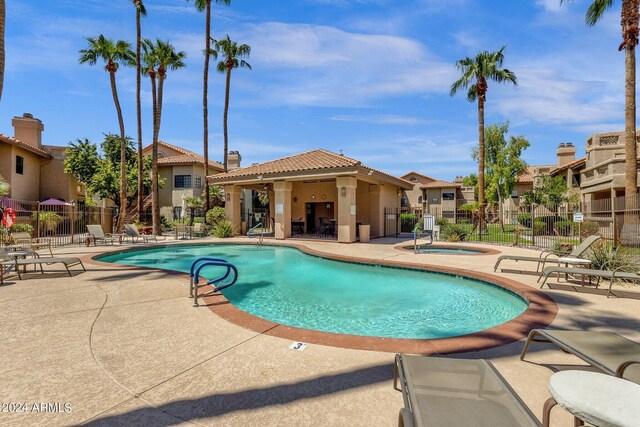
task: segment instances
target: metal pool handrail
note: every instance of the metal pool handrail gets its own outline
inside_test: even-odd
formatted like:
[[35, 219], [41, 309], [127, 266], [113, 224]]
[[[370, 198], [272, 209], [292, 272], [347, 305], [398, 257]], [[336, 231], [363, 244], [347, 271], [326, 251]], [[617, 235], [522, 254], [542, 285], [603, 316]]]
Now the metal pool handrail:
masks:
[[261, 231], [260, 234], [254, 234], [253, 231], [258, 228], [263, 226], [262, 222], [259, 222], [258, 224], [253, 227], [247, 232], [247, 236], [250, 238], [256, 237], [256, 235], [259, 239], [258, 243], [261, 245], [262, 243], [263, 245], [263, 239], [264, 231]]
[[[198, 296], [204, 297], [220, 291], [236, 283], [238, 276], [238, 272], [235, 266], [224, 259], [211, 257], [202, 257], [197, 259], [191, 264], [189, 276], [190, 276], [190, 295], [189, 297], [194, 299], [193, 306], [198, 306]], [[225, 273], [221, 276], [208, 281], [201, 285], [199, 284], [200, 272], [205, 267], [209, 267], [211, 266], [227, 267]], [[214, 286], [213, 290], [199, 295], [198, 291], [200, 287], [208, 286], [209, 284]], [[219, 284], [223, 283], [233, 272], [233, 277], [231, 282], [219, 286]]]
[[[418, 254], [418, 251], [419, 247], [417, 243], [418, 235], [418, 230], [423, 231], [424, 231], [420, 224], [416, 224], [416, 225], [413, 230], [414, 244], [414, 253]], [[428, 234], [430, 241], [427, 245], [432, 245], [433, 243], [433, 232], [432, 232]]]

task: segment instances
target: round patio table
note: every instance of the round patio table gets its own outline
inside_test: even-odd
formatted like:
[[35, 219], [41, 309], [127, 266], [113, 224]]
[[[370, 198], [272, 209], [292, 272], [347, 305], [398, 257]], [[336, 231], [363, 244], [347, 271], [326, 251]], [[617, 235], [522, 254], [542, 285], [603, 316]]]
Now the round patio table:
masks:
[[557, 404], [575, 416], [575, 425], [583, 425], [582, 420], [597, 426], [606, 427], [638, 427], [640, 420], [640, 385], [630, 381], [601, 373], [576, 370], [557, 372], [549, 380], [549, 390], [552, 396], [545, 402], [543, 414], [543, 425], [548, 427], [551, 408]]

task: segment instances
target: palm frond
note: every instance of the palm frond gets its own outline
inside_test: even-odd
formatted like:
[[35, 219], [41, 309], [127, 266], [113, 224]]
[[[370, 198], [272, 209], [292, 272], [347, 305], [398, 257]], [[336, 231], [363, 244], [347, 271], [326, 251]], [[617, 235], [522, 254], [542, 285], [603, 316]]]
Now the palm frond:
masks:
[[585, 18], [585, 22], [587, 26], [591, 27], [595, 25], [599, 21], [603, 15], [605, 11], [613, 6], [613, 0], [593, 0], [593, 3], [589, 7], [586, 13]]

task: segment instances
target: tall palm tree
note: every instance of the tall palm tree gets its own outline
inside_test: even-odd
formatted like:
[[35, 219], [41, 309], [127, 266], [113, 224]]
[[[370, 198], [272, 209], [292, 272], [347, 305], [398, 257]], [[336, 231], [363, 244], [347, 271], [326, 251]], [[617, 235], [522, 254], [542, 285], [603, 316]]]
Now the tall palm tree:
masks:
[[121, 63], [127, 65], [133, 63], [134, 59], [134, 53], [132, 52], [130, 43], [120, 40], [114, 42], [101, 34], [96, 38], [87, 37], [88, 44], [88, 48], [80, 50], [80, 56], [79, 60], [80, 64], [86, 63], [90, 65], [95, 65], [98, 59], [102, 59], [106, 64], [105, 68], [109, 75], [112, 94], [117, 113], [120, 131], [121, 145], [120, 192], [120, 200], [119, 215], [117, 225], [117, 231], [121, 233], [124, 228], [124, 219], [126, 214], [127, 202], [126, 175], [126, 140], [124, 122], [121, 108], [118, 96], [115, 75]]
[[[638, 194], [638, 183], [637, 179], [638, 167], [636, 132], [636, 49], [638, 43], [640, 12], [640, 2], [636, 0], [622, 0], [621, 19], [622, 42], [617, 50], [625, 50], [625, 168], [625, 196]], [[614, 0], [593, 0], [586, 13], [585, 20], [587, 26], [592, 27], [601, 19], [605, 11], [613, 6]], [[560, 0], [561, 4], [569, 0]]]
[[5, 60], [5, 44], [4, 40], [5, 28], [6, 10], [5, 5], [5, 0], [0, 0], [0, 100], [2, 96], [4, 78]]
[[471, 102], [478, 101], [478, 130], [479, 134], [478, 157], [478, 201], [480, 222], [479, 227], [479, 235], [483, 229], [484, 211], [485, 213], [484, 180], [485, 149], [484, 142], [484, 108], [488, 86], [487, 80], [492, 80], [500, 83], [505, 82], [510, 82], [517, 86], [517, 78], [511, 70], [501, 68], [504, 58], [503, 52], [505, 45], [499, 51], [495, 52], [482, 51], [473, 58], [467, 57], [456, 62], [456, 66], [463, 76], [451, 85], [450, 95], [454, 96], [460, 88], [468, 88], [467, 99]]
[[226, 80], [225, 101], [223, 122], [224, 128], [224, 171], [227, 172], [228, 166], [228, 126], [227, 124], [229, 101], [231, 71], [235, 68], [246, 68], [251, 69], [251, 65], [241, 58], [250, 56], [251, 48], [248, 44], [239, 45], [227, 35], [226, 38], [219, 40], [211, 39], [214, 44], [214, 49], [210, 54], [216, 58], [220, 52], [224, 57], [217, 65], [217, 71], [221, 73], [226, 73]]
[[132, 0], [134, 6], [136, 10], [136, 97], [137, 119], [138, 153], [138, 181], [137, 196], [138, 218], [140, 218], [143, 202], [143, 180], [142, 129], [141, 106], [141, 63], [141, 16], [146, 16], [146, 9], [142, 1], [143, 0]]
[[[146, 39], [144, 42], [145, 51], [144, 62], [152, 66], [147, 68], [146, 73], [150, 75], [152, 83], [154, 109], [154, 117], [152, 148], [152, 219], [154, 234], [159, 234], [161, 224], [160, 217], [158, 179], [158, 152], [157, 145], [161, 122], [164, 82], [166, 78], [168, 70], [174, 70], [185, 67], [184, 59], [186, 56], [185, 52], [176, 52], [175, 48], [168, 42], [164, 42], [158, 39], [155, 44]], [[157, 79], [157, 86], [155, 83]]]
[[[205, 42], [204, 59], [203, 82], [203, 145], [205, 185], [204, 190], [206, 199], [205, 204], [205, 212], [210, 208], [209, 187], [207, 179], [209, 168], [208, 143], [208, 86], [209, 64], [209, 60], [211, 49], [211, 39], [210, 35], [211, 25], [211, 6], [212, 0], [194, 0], [197, 10], [201, 12], [205, 11], [206, 16], [205, 21]], [[221, 3], [229, 6], [232, 0], [215, 0], [216, 3]]]

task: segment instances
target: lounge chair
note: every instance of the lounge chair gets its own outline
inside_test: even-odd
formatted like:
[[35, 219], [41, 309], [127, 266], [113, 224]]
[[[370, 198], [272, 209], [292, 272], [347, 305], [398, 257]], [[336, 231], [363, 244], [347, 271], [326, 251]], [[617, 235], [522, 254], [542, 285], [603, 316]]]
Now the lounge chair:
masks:
[[535, 329], [530, 332], [519, 359], [523, 361], [531, 342], [541, 342], [554, 343], [563, 350], [576, 356], [593, 366], [608, 374], [627, 379], [640, 384], [640, 344], [612, 332], [598, 331], [545, 330], [541, 329]]
[[44, 249], [42, 248], [48, 249], [50, 256], [53, 256], [52, 252], [51, 241], [49, 238], [32, 238], [29, 232], [15, 232], [11, 234], [11, 238], [14, 244], [6, 247], [9, 248], [14, 249], [27, 248], [34, 250]]
[[490, 362], [481, 359], [477, 360], [457, 359], [397, 354], [395, 360], [394, 388], [403, 392], [404, 408], [400, 410], [398, 426], [436, 426], [441, 427], [469, 425], [493, 427], [540, 426], [541, 424], [493, 366]]
[[[549, 250], [542, 250], [539, 256], [502, 255], [498, 259], [494, 267], [494, 271], [496, 271], [498, 267], [503, 260], [525, 261], [532, 262], [537, 262], [536, 273], [541, 273], [540, 265], [544, 268], [544, 264], [549, 261], [558, 261], [559, 257]], [[567, 257], [572, 258], [580, 258], [587, 252], [594, 243], [600, 239], [600, 236], [594, 235], [588, 237], [579, 245], [575, 247]]]
[[116, 240], [114, 236], [109, 233], [105, 234], [103, 230], [101, 225], [97, 224], [93, 225], [86, 225], [90, 238], [93, 239], [94, 245], [97, 245], [97, 241], [114, 244]]
[[204, 237], [206, 236], [206, 232], [205, 225], [202, 223], [195, 223], [193, 227], [193, 235], [198, 237]]
[[48, 257], [42, 258], [38, 257], [38, 254], [31, 250], [31, 254], [36, 258], [30, 259], [19, 259], [11, 255], [11, 252], [7, 252], [4, 248], [0, 248], [0, 284], [3, 283], [5, 275], [14, 268], [19, 279], [22, 279], [19, 267], [21, 266], [25, 267], [29, 265], [39, 266], [42, 274], [44, 271], [42, 267], [43, 263], [47, 265], [60, 263], [64, 265], [70, 277], [72, 276], [69, 266], [81, 265], [84, 271], [87, 271], [80, 259], [76, 257]]
[[139, 239], [143, 239], [143, 243], [147, 243], [151, 240], [157, 242], [157, 236], [151, 235], [140, 234], [137, 228], [134, 224], [125, 224], [125, 234], [127, 237], [131, 237], [133, 242], [135, 242]]
[[591, 269], [587, 268], [578, 268], [554, 266], [544, 267], [542, 277], [543, 279], [540, 288], [543, 288], [551, 274], [581, 275], [584, 281], [584, 277], [594, 278], [592, 277], [598, 278], [597, 289], [601, 278], [609, 280], [609, 286], [607, 294], [607, 298], [609, 297], [612, 291], [612, 286], [616, 279], [629, 281], [640, 282], [640, 272], [636, 273], [630, 272], [625, 272], [618, 269], [612, 271]]

